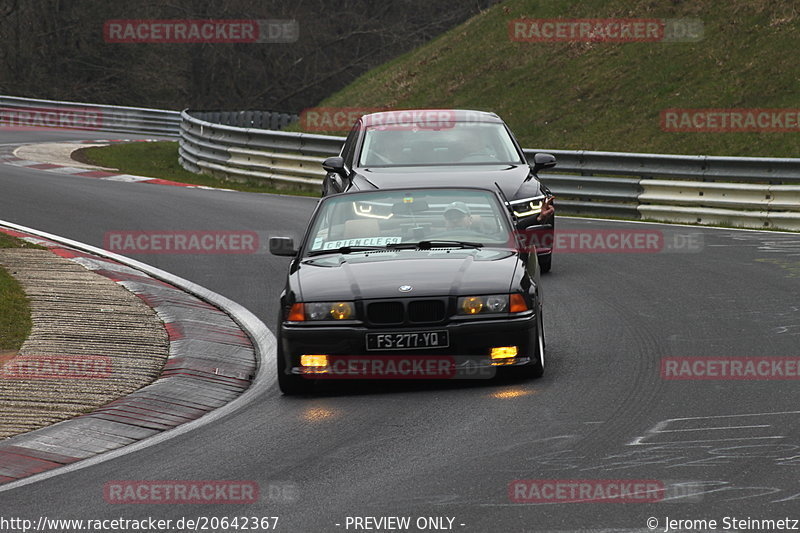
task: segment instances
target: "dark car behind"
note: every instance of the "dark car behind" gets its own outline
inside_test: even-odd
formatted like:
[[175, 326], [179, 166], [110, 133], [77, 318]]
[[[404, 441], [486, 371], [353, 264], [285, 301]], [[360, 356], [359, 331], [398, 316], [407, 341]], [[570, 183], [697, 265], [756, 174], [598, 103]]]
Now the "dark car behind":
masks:
[[330, 194], [392, 187], [453, 186], [499, 188], [517, 219], [516, 223], [519, 229], [534, 227], [528, 231], [535, 236], [541, 269], [545, 272], [551, 269], [553, 236], [555, 213], [544, 211], [552, 198], [551, 191], [538, 179], [538, 171], [555, 166], [555, 158], [549, 154], [535, 154], [533, 162], [529, 162], [507, 125], [494, 113], [466, 110], [405, 110], [375, 113], [362, 116], [352, 128], [338, 156], [327, 159], [323, 165], [327, 173], [323, 183], [323, 196]]

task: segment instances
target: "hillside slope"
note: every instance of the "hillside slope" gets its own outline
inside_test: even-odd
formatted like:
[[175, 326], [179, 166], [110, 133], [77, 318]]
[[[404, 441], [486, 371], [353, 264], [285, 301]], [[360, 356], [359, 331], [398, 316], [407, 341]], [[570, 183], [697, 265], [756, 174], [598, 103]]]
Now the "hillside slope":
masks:
[[[427, 44], [371, 71], [318, 105], [339, 107], [442, 108], [470, 108], [495, 111], [507, 121], [525, 147], [669, 153], [798, 157], [800, 125], [791, 132], [667, 132], [661, 126], [661, 111], [672, 108], [779, 108], [800, 110], [800, 63], [797, 59], [800, 42], [800, 7], [791, 0], [673, 0], [665, 3], [652, 0], [506, 0]], [[512, 42], [508, 22], [522, 18], [612, 18], [701, 18], [705, 37], [696, 42]]]

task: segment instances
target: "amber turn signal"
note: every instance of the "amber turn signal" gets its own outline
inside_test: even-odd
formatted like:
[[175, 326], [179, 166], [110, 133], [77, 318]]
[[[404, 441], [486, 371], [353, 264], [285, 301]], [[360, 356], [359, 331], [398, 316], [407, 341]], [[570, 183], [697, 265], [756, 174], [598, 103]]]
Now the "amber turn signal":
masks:
[[528, 310], [528, 307], [522, 294], [511, 294], [510, 301], [510, 313], [516, 313], [523, 312]]
[[294, 303], [291, 308], [287, 318], [288, 321], [296, 322], [305, 321], [305, 314], [304, 307], [303, 303]]

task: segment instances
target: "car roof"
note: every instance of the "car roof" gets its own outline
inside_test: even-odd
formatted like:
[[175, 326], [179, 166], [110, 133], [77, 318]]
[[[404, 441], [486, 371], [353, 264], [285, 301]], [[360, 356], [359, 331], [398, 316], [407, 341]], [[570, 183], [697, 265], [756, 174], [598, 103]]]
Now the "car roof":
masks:
[[459, 109], [400, 109], [373, 113], [362, 115], [361, 120], [368, 124], [399, 124], [416, 122], [420, 120], [436, 120], [445, 122], [473, 122], [496, 123], [503, 123], [503, 121], [496, 113], [483, 111]]
[[319, 199], [318, 206], [330, 199], [346, 197], [356, 197], [362, 195], [399, 192], [442, 191], [447, 190], [456, 191], [483, 192], [495, 197], [502, 206], [505, 200], [499, 192], [493, 188], [489, 187], [471, 186], [438, 186], [434, 187], [428, 186], [421, 186], [405, 187], [393, 186], [385, 188], [342, 192], [328, 195]]
[[346, 191], [328, 195], [319, 199], [321, 201], [335, 197], [349, 197], [357, 195], [373, 193], [390, 192], [419, 191], [440, 191], [444, 190], [461, 191], [468, 191], [473, 192], [475, 191], [486, 192], [499, 197], [499, 193], [494, 188], [487, 186], [471, 186], [449, 185], [444, 185], [440, 186], [410, 186], [406, 187], [398, 186], [394, 186], [377, 189], [350, 191]]

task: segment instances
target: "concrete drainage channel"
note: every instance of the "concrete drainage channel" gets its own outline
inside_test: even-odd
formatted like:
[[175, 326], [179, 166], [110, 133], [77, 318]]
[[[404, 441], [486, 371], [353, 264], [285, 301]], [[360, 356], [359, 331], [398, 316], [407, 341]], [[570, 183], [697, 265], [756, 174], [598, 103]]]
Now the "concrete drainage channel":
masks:
[[92, 465], [168, 439], [214, 421], [244, 406], [270, 386], [275, 376], [265, 369], [274, 368], [275, 338], [260, 320], [240, 305], [193, 283], [150, 266], [88, 245], [0, 220], [0, 231], [42, 244], [52, 251], [120, 284], [143, 300], [164, 321], [168, 337], [169, 351], [165, 366], [155, 381], [90, 413], [0, 441], [0, 492], [55, 475]]

